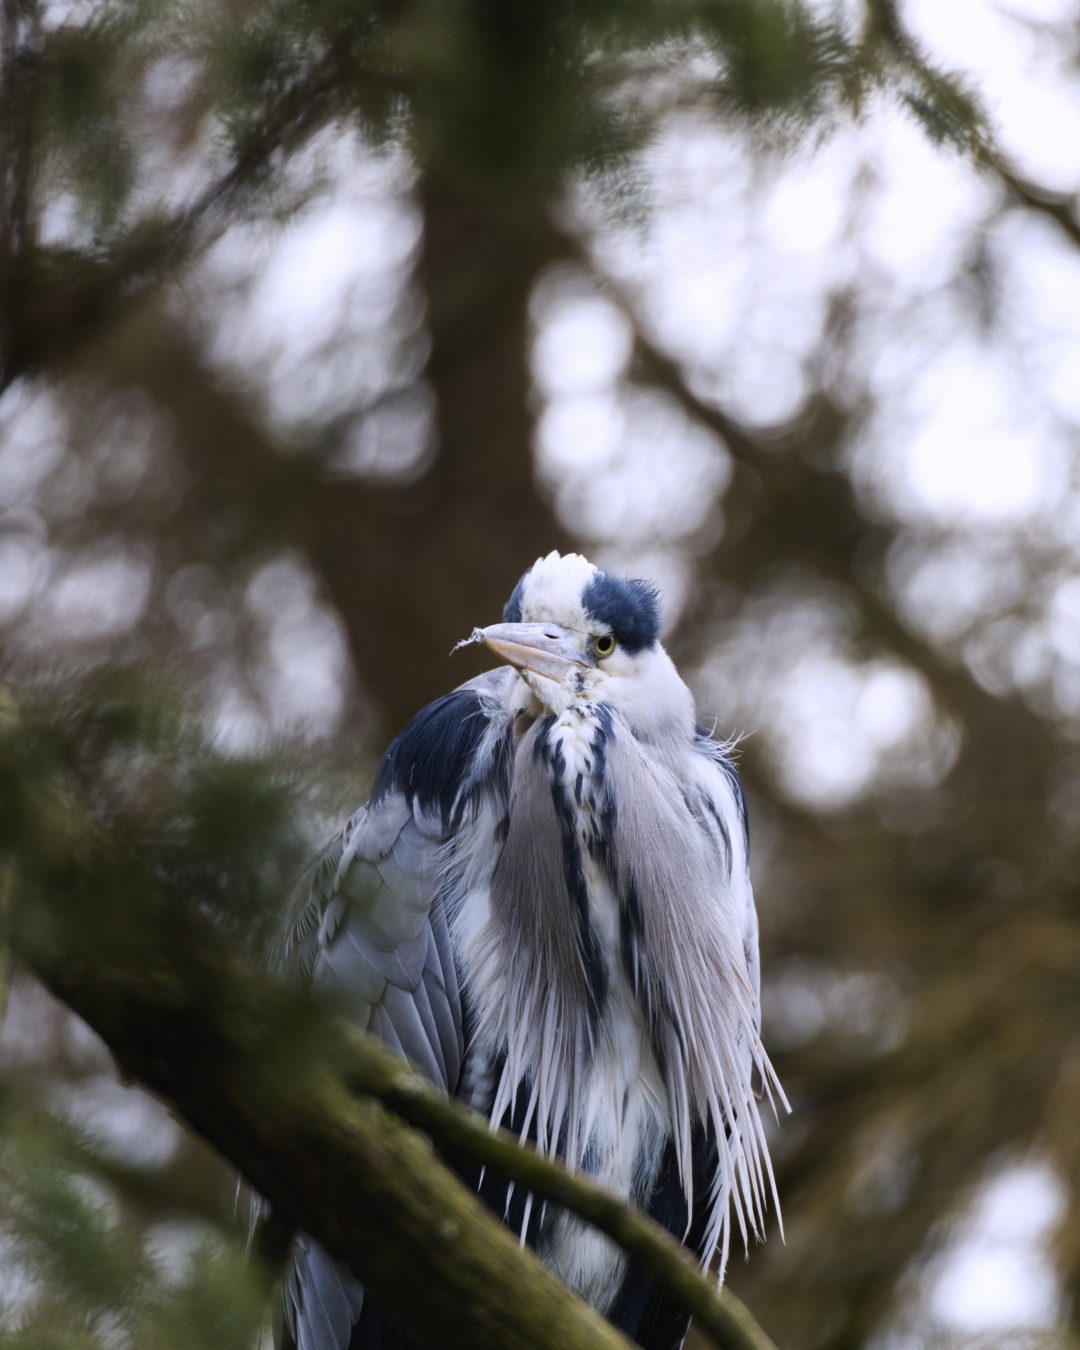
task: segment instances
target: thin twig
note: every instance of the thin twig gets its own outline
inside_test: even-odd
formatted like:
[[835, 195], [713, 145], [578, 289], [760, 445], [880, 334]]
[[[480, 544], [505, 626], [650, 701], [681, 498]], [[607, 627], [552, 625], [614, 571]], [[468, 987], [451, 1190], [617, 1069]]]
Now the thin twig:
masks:
[[[1080, 247], [1080, 194], [1056, 193], [1030, 180], [1015, 167], [987, 135], [976, 135], [972, 147], [974, 159], [979, 166], [998, 180], [1008, 193], [1025, 207], [1054, 221], [1074, 244]], [[901, 66], [924, 86], [930, 78], [930, 72], [924, 55], [905, 28], [895, 0], [867, 0], [872, 23]]]

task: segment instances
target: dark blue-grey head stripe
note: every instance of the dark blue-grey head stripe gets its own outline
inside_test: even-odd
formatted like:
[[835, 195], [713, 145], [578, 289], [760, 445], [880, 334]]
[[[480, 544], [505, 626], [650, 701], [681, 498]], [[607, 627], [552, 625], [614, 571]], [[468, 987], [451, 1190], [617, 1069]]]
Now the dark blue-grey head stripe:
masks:
[[514, 588], [510, 598], [504, 607], [503, 618], [505, 623], [520, 623], [522, 619], [522, 610], [524, 583], [529, 574], [528, 570], [518, 581]]
[[[654, 645], [658, 641], [661, 627], [658, 589], [647, 581], [618, 577], [598, 570], [585, 588], [581, 599], [587, 614], [605, 631], [610, 631], [622, 647], [632, 655]], [[503, 620], [508, 623], [521, 623], [523, 615], [523, 595], [525, 583], [530, 573], [526, 572], [518, 581], [503, 611]]]
[[658, 589], [644, 580], [621, 578], [598, 571], [585, 588], [582, 598], [586, 613], [607, 631], [612, 633], [621, 647], [632, 655], [655, 645], [659, 638], [661, 628]]

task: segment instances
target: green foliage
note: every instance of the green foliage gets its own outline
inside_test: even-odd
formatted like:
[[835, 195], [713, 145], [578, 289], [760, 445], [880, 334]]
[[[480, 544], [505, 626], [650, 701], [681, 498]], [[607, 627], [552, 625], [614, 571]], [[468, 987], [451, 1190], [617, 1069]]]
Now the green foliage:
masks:
[[978, 101], [960, 81], [936, 72], [928, 72], [921, 80], [918, 88], [903, 95], [903, 102], [912, 112], [933, 144], [948, 146], [962, 153], [984, 153], [988, 143], [985, 115]]
[[84, 20], [44, 26], [34, 58], [33, 103], [27, 111], [36, 114], [44, 190], [64, 195], [66, 209], [76, 211], [76, 232], [80, 242], [102, 244], [116, 236], [137, 185], [140, 144], [139, 96], [147, 69], [164, 38], [162, 6], [155, 0], [106, 0], [83, 11]]
[[576, 167], [622, 154], [651, 136], [654, 116], [641, 96], [664, 67], [671, 72], [673, 51], [693, 51], [714, 61], [718, 73], [706, 99], [727, 117], [804, 131], [866, 81], [878, 61], [851, 41], [839, 19], [819, 17], [799, 0], [742, 0], [716, 5], [633, 0], [620, 5], [555, 2], [529, 7], [491, 5], [483, 0], [426, 0], [413, 6], [356, 8], [327, 0], [303, 6], [264, 6], [232, 30], [219, 28], [210, 54], [220, 88], [227, 91], [227, 119], [236, 160], [253, 163], [283, 126], [300, 128], [289, 109], [302, 108], [307, 131], [315, 118], [357, 116], [364, 136], [378, 140], [404, 121], [407, 144], [432, 171], [473, 190], [521, 191], [554, 185]]
[[201, 1347], [216, 1350], [250, 1350], [262, 1323], [270, 1287], [264, 1270], [245, 1255], [243, 1236], [233, 1228], [203, 1217], [184, 1219], [183, 1211], [147, 1203], [147, 1186], [141, 1177], [136, 1205], [124, 1184], [136, 1175], [106, 1163], [69, 1127], [14, 1091], [9, 1080], [3, 1088], [0, 1158], [0, 1241], [4, 1254], [4, 1278], [0, 1301], [0, 1346], [22, 1348], [60, 1346], [104, 1350], [121, 1340], [162, 1350]]
[[[211, 7], [173, 0], [101, 0], [42, 27], [26, 51], [31, 79], [20, 99], [22, 130], [39, 166], [32, 189], [36, 213], [52, 198], [78, 221], [77, 246], [90, 259], [150, 228], [161, 246], [188, 248], [194, 242], [174, 233], [202, 224], [208, 203], [235, 210], [281, 188], [286, 157], [324, 127], [352, 123], [371, 144], [399, 135], [431, 173], [474, 191], [525, 191], [554, 187], [576, 168], [620, 156], [651, 137], [656, 113], [649, 89], [672, 70], [672, 52], [693, 51], [714, 61], [717, 74], [698, 100], [760, 133], [806, 134], [841, 108], [858, 108], [872, 87], [899, 85], [888, 46], [873, 30], [860, 42], [840, 16], [824, 16], [800, 0], [727, 0], [720, 4], [554, 0], [531, 6], [502, 6], [486, 0], [419, 0], [414, 4], [351, 4], [336, 0]], [[146, 183], [148, 131], [164, 120], [175, 152], [201, 149], [220, 172], [177, 212], [171, 228], [160, 214], [167, 187], [158, 162]], [[946, 77], [931, 75], [915, 94], [899, 91], [934, 133], [956, 139], [971, 131], [974, 112]]]
[[214, 13], [202, 31], [199, 49], [204, 65], [208, 93], [230, 156], [238, 171], [254, 186], [280, 166], [267, 153], [300, 142], [326, 124], [358, 116], [366, 137], [378, 142], [388, 133], [399, 105], [399, 94], [381, 69], [381, 41], [377, 7], [332, 0], [313, 0], [303, 5], [273, 2], [241, 14], [240, 23], [230, 22], [231, 15]]
[[285, 746], [248, 756], [225, 753], [210, 744], [179, 689], [140, 668], [111, 667], [59, 685], [51, 683], [28, 690], [20, 714], [30, 734], [34, 764], [20, 763], [19, 770], [31, 783], [56, 778], [125, 851], [151, 869], [160, 884], [181, 903], [195, 904], [216, 920], [242, 947], [259, 952], [278, 922], [298, 877], [318, 846], [309, 829], [315, 802], [303, 760]]

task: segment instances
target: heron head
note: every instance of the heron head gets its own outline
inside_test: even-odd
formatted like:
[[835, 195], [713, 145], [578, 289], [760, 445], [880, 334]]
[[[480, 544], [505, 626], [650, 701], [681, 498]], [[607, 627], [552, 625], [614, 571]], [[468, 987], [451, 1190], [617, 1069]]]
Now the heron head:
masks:
[[504, 609], [504, 622], [478, 630], [475, 636], [518, 671], [533, 700], [548, 711], [560, 712], [577, 701], [608, 702], [641, 727], [670, 719], [673, 712], [693, 718], [692, 701], [660, 642], [659, 591], [648, 581], [617, 577], [602, 571], [580, 555], [552, 553], [540, 559], [521, 577]]

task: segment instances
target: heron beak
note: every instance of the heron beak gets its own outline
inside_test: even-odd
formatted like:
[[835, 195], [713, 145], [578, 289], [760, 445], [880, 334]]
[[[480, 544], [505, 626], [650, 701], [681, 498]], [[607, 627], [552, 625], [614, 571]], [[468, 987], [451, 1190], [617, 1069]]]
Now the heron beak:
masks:
[[561, 683], [574, 667], [587, 668], [587, 663], [569, 631], [554, 624], [530, 623], [526, 624], [498, 624], [479, 630], [478, 636], [499, 657], [520, 671], [537, 674]]

